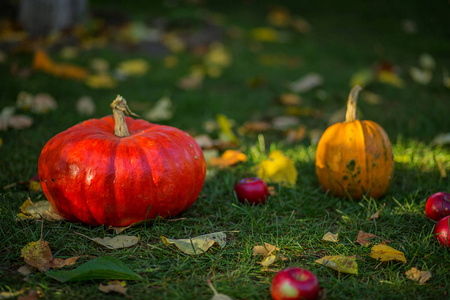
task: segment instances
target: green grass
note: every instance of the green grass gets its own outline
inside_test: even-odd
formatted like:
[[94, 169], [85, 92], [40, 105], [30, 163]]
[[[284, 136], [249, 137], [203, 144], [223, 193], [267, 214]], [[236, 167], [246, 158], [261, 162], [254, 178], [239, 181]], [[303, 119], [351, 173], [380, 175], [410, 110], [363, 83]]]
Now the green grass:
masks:
[[[333, 1], [291, 4], [287, 2], [292, 14], [301, 15], [313, 25], [313, 31], [307, 36], [292, 34], [288, 42], [255, 44], [248, 36], [253, 27], [268, 26], [265, 17], [270, 4], [208, 3], [202, 6], [150, 7], [145, 10], [129, 5], [120, 7], [133, 18], [143, 19], [165, 14], [172, 18], [204, 18], [205, 10], [222, 15], [221, 28], [241, 27], [245, 36], [241, 39], [225, 38], [223, 42], [233, 57], [233, 64], [217, 79], [207, 78], [201, 90], [187, 91], [177, 88], [176, 83], [198, 59], [190, 53], [179, 54], [180, 65], [173, 69], [163, 68], [162, 58], [147, 54], [122, 52], [109, 47], [83, 52], [73, 61], [87, 67], [92, 58], [103, 57], [113, 66], [127, 58], [144, 57], [152, 63], [151, 71], [144, 77], [121, 82], [114, 90], [92, 90], [81, 82], [56, 78], [36, 71], [28, 80], [11, 76], [9, 70], [14, 61], [25, 67], [30, 64], [31, 55], [26, 53], [8, 53], [8, 61], [0, 66], [0, 106], [13, 105], [18, 93], [23, 90], [33, 93], [48, 92], [58, 101], [58, 110], [45, 115], [28, 114], [34, 118], [34, 125], [29, 129], [0, 132], [3, 144], [0, 148], [0, 187], [31, 178], [37, 171], [37, 163], [41, 149], [52, 136], [85, 119], [74, 111], [76, 99], [89, 94], [97, 103], [96, 118], [110, 113], [109, 104], [118, 92], [126, 98], [136, 113], [141, 114], [165, 93], [169, 93], [176, 107], [174, 118], [164, 123], [196, 134], [205, 133], [202, 123], [222, 113], [242, 125], [246, 120], [268, 119], [283, 113], [275, 98], [287, 90], [286, 84], [310, 72], [320, 73], [326, 82], [320, 88], [328, 95], [320, 100], [314, 91], [302, 95], [303, 104], [321, 111], [321, 117], [302, 117], [300, 122], [310, 129], [325, 129], [330, 115], [345, 104], [351, 75], [377, 61], [385, 60], [399, 66], [406, 86], [402, 89], [378, 83], [368, 86], [367, 90], [381, 96], [382, 103], [374, 106], [361, 99], [359, 107], [362, 118], [376, 121], [385, 128], [393, 144], [395, 167], [394, 180], [388, 193], [382, 200], [364, 199], [358, 202], [331, 197], [321, 190], [314, 173], [315, 146], [308, 140], [288, 145], [281, 134], [272, 132], [265, 135], [265, 150], [261, 148], [256, 136], [243, 136], [241, 148], [248, 156], [248, 161], [233, 168], [209, 172], [201, 195], [190, 209], [178, 216], [179, 220], [161, 220], [127, 230], [124, 234], [140, 236], [140, 242], [130, 249], [107, 250], [74, 232], [93, 237], [115, 236], [107, 227], [92, 227], [65, 222], [44, 222], [43, 239], [49, 242], [54, 256], [64, 258], [80, 255], [117, 257], [145, 279], [138, 282], [127, 281], [128, 293], [133, 299], [208, 299], [213, 297], [206, 280], [211, 279], [217, 290], [236, 299], [270, 299], [270, 285], [275, 272], [263, 271], [258, 263], [262, 258], [252, 256], [252, 248], [265, 242], [278, 246], [287, 259], [270, 266], [274, 270], [295, 266], [307, 268], [316, 274], [329, 299], [361, 298], [380, 299], [444, 299], [449, 297], [450, 252], [437, 244], [432, 236], [434, 223], [424, 216], [426, 198], [436, 191], [450, 191], [449, 178], [441, 178], [435, 159], [448, 170], [450, 163], [449, 147], [435, 147], [431, 142], [437, 134], [450, 130], [450, 90], [442, 85], [442, 70], [450, 68], [450, 21], [444, 17], [449, 5], [443, 1], [402, 3], [389, 1], [375, 2], [342, 1], [338, 7]], [[46, 199], [43, 194], [18, 186], [0, 190], [0, 291], [14, 291], [24, 287], [41, 291], [49, 299], [81, 299], [124, 298], [117, 295], [105, 295], [98, 291], [99, 281], [61, 284], [40, 273], [31, 274], [26, 282], [16, 270], [25, 263], [19, 254], [25, 245], [41, 237], [41, 221], [14, 221], [20, 206], [29, 195], [33, 201]], [[255, 175], [254, 168], [273, 149], [280, 149], [294, 161], [299, 174], [296, 187], [275, 186], [276, 194], [262, 207], [240, 205], [233, 193], [234, 184], [241, 178]], [[189, 256], [163, 244], [160, 237], [185, 238], [217, 231], [227, 231], [227, 245], [223, 248], [214, 248], [202, 255]], [[372, 233], [390, 241], [389, 245], [405, 253], [407, 263], [380, 263], [369, 256], [370, 248], [354, 243], [359, 230]], [[357, 255], [359, 275], [344, 275], [313, 262], [323, 255]], [[437, 64], [431, 84], [425, 86], [415, 83], [408, 75], [409, 66], [417, 66], [419, 56], [426, 52], [433, 56]], [[262, 53], [296, 58], [301, 62], [299, 67], [260, 65], [258, 58]], [[413, 267], [430, 271], [433, 276], [426, 284], [420, 285], [406, 278], [405, 272]], [[415, 35], [406, 35], [400, 27], [403, 19], [413, 19], [419, 28]], [[339, 243], [321, 241], [327, 231], [339, 232]], [[251, 89], [247, 83], [254, 77], [264, 78], [265, 84]], [[92, 8], [106, 8], [109, 1], [92, 1]], [[370, 216], [385, 205], [378, 219], [369, 222]]]

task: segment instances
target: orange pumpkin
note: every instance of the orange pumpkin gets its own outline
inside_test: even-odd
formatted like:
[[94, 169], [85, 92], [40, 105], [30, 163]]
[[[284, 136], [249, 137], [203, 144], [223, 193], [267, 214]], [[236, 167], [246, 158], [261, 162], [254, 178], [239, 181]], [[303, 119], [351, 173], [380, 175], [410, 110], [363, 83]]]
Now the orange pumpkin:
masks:
[[377, 198], [385, 195], [393, 179], [394, 165], [392, 147], [388, 136], [380, 125], [372, 121], [367, 120], [361, 121], [356, 118], [356, 110], [357, 96], [362, 87], [356, 86], [351, 90], [348, 100], [345, 122], [333, 124], [324, 132], [317, 146], [315, 165], [316, 174], [319, 182], [326, 191], [335, 196], [359, 199], [365, 196]]

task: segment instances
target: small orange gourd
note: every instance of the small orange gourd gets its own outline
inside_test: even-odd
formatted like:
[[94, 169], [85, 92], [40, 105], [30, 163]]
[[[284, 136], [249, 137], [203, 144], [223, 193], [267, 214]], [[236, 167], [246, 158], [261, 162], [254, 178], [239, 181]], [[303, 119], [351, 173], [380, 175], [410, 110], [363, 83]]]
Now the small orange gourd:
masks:
[[340, 197], [350, 197], [358, 200], [364, 196], [379, 198], [386, 194], [393, 179], [394, 165], [392, 147], [388, 136], [382, 127], [375, 122], [367, 120], [361, 121], [356, 118], [356, 111], [357, 97], [362, 87], [355, 86], [349, 94], [345, 121], [331, 126], [324, 132], [318, 144], [316, 153], [315, 164], [316, 175], [321, 186], [332, 195]]

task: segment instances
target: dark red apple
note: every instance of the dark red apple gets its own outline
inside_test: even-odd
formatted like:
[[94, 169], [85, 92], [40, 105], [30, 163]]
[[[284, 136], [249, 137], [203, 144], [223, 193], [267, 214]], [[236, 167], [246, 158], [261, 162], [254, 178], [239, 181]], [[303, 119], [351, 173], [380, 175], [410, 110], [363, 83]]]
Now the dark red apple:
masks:
[[269, 196], [267, 184], [259, 178], [255, 177], [251, 177], [249, 178], [245, 178], [241, 180], [236, 184], [234, 189], [236, 193], [237, 198], [241, 203], [245, 203], [246, 201], [251, 204], [264, 204]]
[[308, 300], [317, 299], [319, 295], [319, 283], [317, 277], [310, 271], [300, 268], [293, 267], [295, 268], [288, 268], [281, 271], [276, 274], [272, 282], [271, 291], [272, 298], [276, 300], [296, 300], [303, 299]]
[[450, 215], [446, 217], [441, 219], [436, 225], [433, 232], [435, 234], [435, 238], [445, 247], [450, 247], [450, 233], [449, 235], [450, 229]]
[[425, 210], [426, 214], [427, 217], [436, 221], [438, 221], [443, 218], [449, 215], [450, 215], [450, 193], [440, 192], [439, 192], [430, 196], [428, 200], [427, 201]]

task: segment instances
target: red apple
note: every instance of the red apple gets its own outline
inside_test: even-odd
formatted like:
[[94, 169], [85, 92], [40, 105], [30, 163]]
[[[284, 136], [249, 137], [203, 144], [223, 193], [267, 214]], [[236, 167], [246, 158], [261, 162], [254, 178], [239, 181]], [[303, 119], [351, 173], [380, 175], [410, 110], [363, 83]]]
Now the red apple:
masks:
[[237, 198], [241, 203], [245, 203], [246, 201], [251, 204], [264, 204], [269, 196], [267, 184], [259, 178], [255, 177], [251, 177], [249, 178], [245, 178], [241, 180], [236, 184], [234, 189], [236, 193]]
[[425, 210], [426, 214], [427, 217], [436, 221], [438, 221], [443, 218], [449, 215], [450, 215], [450, 193], [440, 192], [439, 192], [430, 196], [428, 200], [427, 201]]
[[435, 234], [435, 238], [445, 247], [450, 247], [450, 233], [449, 235], [450, 229], [450, 215], [446, 217], [441, 219], [436, 225], [433, 232]]
[[291, 300], [304, 299], [308, 300], [317, 299], [319, 295], [319, 283], [317, 277], [310, 271], [303, 269], [293, 267], [295, 268], [288, 268], [281, 271], [276, 274], [272, 282], [271, 291], [272, 298], [276, 300]]

